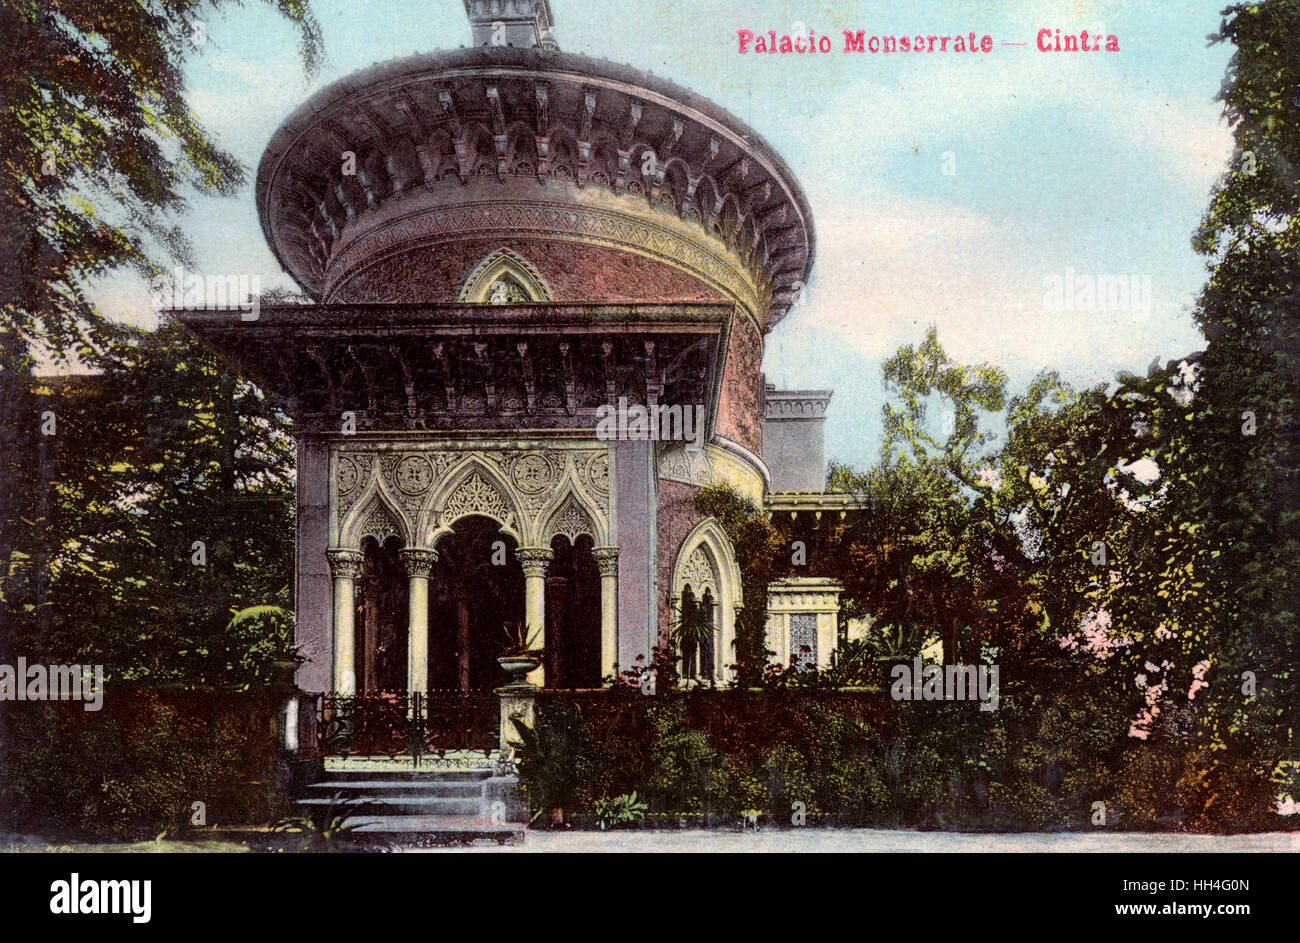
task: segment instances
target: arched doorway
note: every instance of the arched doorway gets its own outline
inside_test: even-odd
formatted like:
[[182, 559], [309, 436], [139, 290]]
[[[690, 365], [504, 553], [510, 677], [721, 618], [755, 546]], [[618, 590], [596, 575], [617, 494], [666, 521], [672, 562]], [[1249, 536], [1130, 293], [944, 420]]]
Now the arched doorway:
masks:
[[546, 682], [548, 687], [570, 689], [599, 687], [601, 683], [600, 592], [600, 574], [593, 552], [593, 540], [583, 533], [572, 544], [567, 536], [557, 536], [552, 540], [551, 549], [554, 555], [546, 570]]
[[507, 680], [496, 660], [502, 653], [506, 640], [504, 624], [523, 622], [524, 585], [522, 568], [515, 555], [517, 544], [513, 538], [501, 532], [499, 523], [487, 517], [475, 515], [462, 518], [437, 544], [438, 559], [430, 578], [429, 617], [429, 688], [465, 692], [491, 690]]
[[360, 545], [364, 556], [357, 597], [357, 616], [354, 624], [361, 627], [355, 638], [355, 664], [360, 667], [357, 689], [364, 693], [405, 691], [407, 686], [408, 612], [408, 579], [399, 552], [403, 544], [397, 536], [389, 536], [382, 544], [373, 536], [366, 536]]

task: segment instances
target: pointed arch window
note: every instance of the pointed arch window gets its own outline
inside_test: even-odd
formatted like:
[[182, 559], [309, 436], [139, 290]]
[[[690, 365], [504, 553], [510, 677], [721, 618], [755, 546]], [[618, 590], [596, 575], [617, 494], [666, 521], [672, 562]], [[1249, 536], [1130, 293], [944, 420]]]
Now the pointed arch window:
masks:
[[461, 288], [457, 299], [460, 303], [503, 305], [550, 302], [552, 295], [550, 288], [537, 270], [521, 256], [511, 250], [502, 248], [488, 255], [472, 269]]

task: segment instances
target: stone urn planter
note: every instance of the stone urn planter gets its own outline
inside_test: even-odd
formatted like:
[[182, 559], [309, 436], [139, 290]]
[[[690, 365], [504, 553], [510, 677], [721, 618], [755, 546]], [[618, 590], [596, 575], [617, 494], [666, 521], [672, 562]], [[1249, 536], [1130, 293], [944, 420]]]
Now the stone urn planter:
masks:
[[497, 661], [510, 677], [506, 687], [518, 685], [531, 686], [525, 677], [540, 666], [541, 658], [534, 655], [515, 654], [499, 657]]
[[537, 669], [541, 663], [540, 655], [523, 653], [513, 653], [499, 657], [497, 661], [509, 676], [508, 682], [494, 691], [500, 700], [500, 736], [499, 747], [502, 756], [513, 759], [514, 753], [515, 722], [521, 722], [531, 728], [535, 721], [535, 698], [539, 688], [525, 679], [528, 673]]

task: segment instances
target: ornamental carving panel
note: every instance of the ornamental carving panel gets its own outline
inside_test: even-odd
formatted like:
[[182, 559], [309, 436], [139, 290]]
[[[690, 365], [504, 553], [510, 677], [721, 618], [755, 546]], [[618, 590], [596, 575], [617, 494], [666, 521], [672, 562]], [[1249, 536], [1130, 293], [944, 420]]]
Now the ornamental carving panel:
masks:
[[399, 460], [395, 467], [394, 475], [398, 488], [404, 493], [410, 495], [420, 494], [427, 490], [432, 481], [433, 470], [427, 459], [418, 455], [407, 455]]
[[587, 516], [571, 499], [565, 506], [563, 510], [550, 529], [556, 534], [566, 536], [572, 544], [579, 535], [586, 534], [595, 538], [594, 530]]
[[697, 596], [702, 594], [706, 589], [711, 590], [717, 595], [716, 581], [712, 566], [703, 547], [696, 547], [681, 570], [681, 583], [683, 587], [690, 586]]
[[511, 528], [514, 524], [514, 516], [497, 488], [488, 484], [479, 474], [473, 474], [462, 483], [444, 506], [443, 515], [447, 521], [454, 521], [464, 516], [475, 514], [481, 514], [494, 518], [504, 525]]
[[373, 536], [382, 544], [389, 536], [396, 536], [400, 538], [404, 536], [402, 525], [396, 519], [392, 512], [382, 504], [375, 504], [369, 512], [361, 526], [360, 532], [362, 536]]
[[481, 514], [495, 520], [523, 546], [548, 546], [552, 537], [563, 534], [571, 540], [588, 533], [599, 546], [615, 543], [611, 530], [610, 447], [574, 443], [543, 447], [502, 442], [476, 448], [438, 443], [349, 443], [336, 446], [335, 475], [331, 489], [335, 546], [355, 547], [367, 533], [377, 537], [413, 535], [416, 547], [429, 548], [461, 518]]

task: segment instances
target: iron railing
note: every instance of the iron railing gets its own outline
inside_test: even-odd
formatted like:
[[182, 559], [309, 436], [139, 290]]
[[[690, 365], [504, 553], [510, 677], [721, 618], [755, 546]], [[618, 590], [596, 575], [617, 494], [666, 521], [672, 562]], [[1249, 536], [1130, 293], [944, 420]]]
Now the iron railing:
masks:
[[464, 692], [457, 690], [432, 690], [408, 695], [404, 693], [373, 693], [357, 695], [326, 694], [320, 698], [317, 729], [322, 756], [410, 756], [417, 760], [428, 753], [443, 756], [449, 752], [470, 751], [489, 753], [499, 746], [499, 699], [491, 692]]

